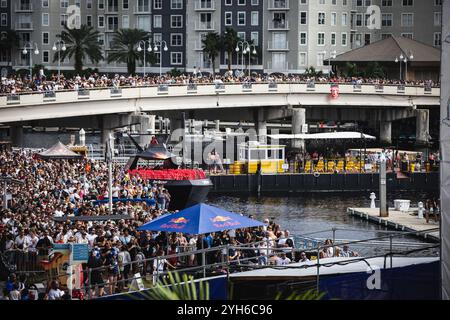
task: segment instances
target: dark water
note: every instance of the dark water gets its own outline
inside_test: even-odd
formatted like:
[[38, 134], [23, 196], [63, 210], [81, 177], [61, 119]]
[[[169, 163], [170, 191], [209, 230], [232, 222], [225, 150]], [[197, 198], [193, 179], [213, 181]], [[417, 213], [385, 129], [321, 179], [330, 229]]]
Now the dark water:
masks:
[[[211, 195], [208, 200], [210, 204], [219, 206], [228, 210], [248, 215], [253, 214], [256, 220], [274, 217], [276, 222], [281, 225], [282, 230], [288, 229], [294, 237], [333, 228], [350, 229], [357, 231], [349, 231], [337, 230], [335, 239], [351, 239], [360, 240], [378, 237], [387, 235], [379, 231], [392, 230], [347, 214], [347, 207], [370, 207], [369, 194], [328, 194], [313, 194], [282, 197], [266, 196], [262, 197], [234, 196], [219, 196]], [[423, 201], [430, 195], [413, 193], [396, 193], [389, 196], [389, 204], [393, 207], [393, 199], [411, 199], [411, 206], [417, 206], [417, 201]], [[332, 238], [332, 231], [310, 235], [315, 238]], [[418, 238], [408, 236], [398, 240], [405, 241], [420, 242]]]

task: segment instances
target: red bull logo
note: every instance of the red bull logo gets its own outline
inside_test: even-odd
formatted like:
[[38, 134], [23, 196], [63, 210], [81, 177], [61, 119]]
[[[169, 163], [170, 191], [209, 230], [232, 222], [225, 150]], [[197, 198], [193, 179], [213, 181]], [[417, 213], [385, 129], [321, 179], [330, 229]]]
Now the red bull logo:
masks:
[[185, 218], [183, 217], [179, 217], [181, 218], [171, 219], [170, 222], [177, 224], [182, 224], [180, 223], [187, 224], [189, 220], [188, 220]]
[[229, 217], [221, 216], [217, 216], [214, 218], [210, 220], [214, 223], [219, 222], [225, 222], [231, 220], [233, 220]]

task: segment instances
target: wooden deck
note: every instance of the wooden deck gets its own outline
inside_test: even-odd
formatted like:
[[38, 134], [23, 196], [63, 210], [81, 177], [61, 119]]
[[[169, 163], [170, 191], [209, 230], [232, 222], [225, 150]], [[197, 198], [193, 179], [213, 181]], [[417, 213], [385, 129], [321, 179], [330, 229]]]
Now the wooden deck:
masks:
[[[427, 230], [439, 228], [439, 224], [432, 219], [427, 224], [425, 218], [419, 219], [417, 215], [417, 208], [412, 208], [407, 212], [403, 212], [396, 210], [393, 208], [389, 208], [389, 217], [379, 217], [379, 208], [372, 209], [370, 208], [348, 208], [347, 211], [350, 215], [354, 216], [393, 228], [397, 230], [412, 232], [417, 231], [421, 232]], [[417, 235], [426, 239], [436, 241], [440, 241], [440, 237], [439, 230], [430, 232], [424, 232]]]

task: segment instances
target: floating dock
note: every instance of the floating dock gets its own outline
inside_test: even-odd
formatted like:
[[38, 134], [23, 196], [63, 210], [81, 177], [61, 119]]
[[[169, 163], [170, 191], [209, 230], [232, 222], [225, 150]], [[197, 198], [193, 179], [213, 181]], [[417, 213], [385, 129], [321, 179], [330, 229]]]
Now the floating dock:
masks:
[[416, 208], [411, 208], [407, 211], [399, 211], [389, 207], [389, 217], [379, 217], [379, 208], [348, 208], [347, 211], [350, 215], [362, 218], [363, 219], [390, 227], [398, 230], [410, 232], [421, 232], [418, 236], [422, 237], [428, 240], [440, 241], [439, 230], [434, 230], [428, 233], [423, 231], [439, 228], [439, 224], [432, 219], [431, 218], [427, 224], [425, 218], [419, 219], [417, 215], [418, 209]]

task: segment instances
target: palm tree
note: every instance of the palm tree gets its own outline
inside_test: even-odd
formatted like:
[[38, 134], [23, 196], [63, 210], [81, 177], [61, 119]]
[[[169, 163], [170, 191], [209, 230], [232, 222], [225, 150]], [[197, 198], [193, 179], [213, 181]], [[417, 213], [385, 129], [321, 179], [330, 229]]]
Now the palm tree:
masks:
[[[149, 39], [149, 35], [146, 31], [138, 29], [120, 29], [114, 36], [111, 44], [111, 48], [112, 52], [108, 55], [108, 63], [113, 62], [121, 62], [127, 64], [127, 68], [128, 74], [133, 75], [135, 74], [136, 70], [137, 61], [142, 60], [145, 53], [148, 57], [149, 53], [145, 50], [138, 53], [136, 49], [139, 45], [140, 41], [145, 41]], [[150, 59], [146, 59], [148, 63], [151, 62], [151, 55]]]
[[214, 32], [209, 32], [202, 41], [203, 48], [203, 52], [207, 54], [212, 64], [213, 76], [215, 76], [215, 60], [221, 49], [221, 39], [218, 33]]
[[55, 55], [54, 62], [58, 60], [58, 56], [62, 62], [67, 56], [70, 60], [74, 56], [74, 68], [77, 73], [81, 73], [83, 69], [84, 59], [89, 58], [92, 62], [97, 63], [104, 58], [103, 57], [101, 47], [98, 41], [99, 32], [86, 25], [82, 25], [79, 29], [69, 29], [65, 24], [64, 29], [60, 35], [56, 36], [66, 43], [66, 51], [61, 50]]
[[228, 27], [227, 27], [225, 32], [222, 38], [223, 46], [228, 55], [228, 71], [230, 71], [231, 70], [232, 58], [234, 52], [237, 45], [237, 44], [240, 40], [235, 29]]
[[[13, 30], [7, 30], [7, 31], [1, 34], [0, 41], [0, 46], [2, 51], [4, 50], [9, 53], [8, 57], [12, 57], [12, 51], [20, 46], [20, 39], [18, 34]], [[13, 61], [8, 61], [11, 62]]]

